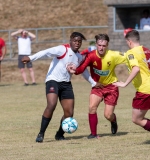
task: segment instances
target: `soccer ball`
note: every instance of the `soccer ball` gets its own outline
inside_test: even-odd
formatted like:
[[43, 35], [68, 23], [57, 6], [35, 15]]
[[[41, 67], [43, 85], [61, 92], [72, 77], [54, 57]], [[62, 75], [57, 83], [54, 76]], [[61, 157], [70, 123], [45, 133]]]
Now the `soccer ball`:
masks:
[[74, 118], [70, 117], [67, 118], [62, 121], [62, 127], [63, 131], [70, 134], [76, 131], [78, 127], [78, 123]]

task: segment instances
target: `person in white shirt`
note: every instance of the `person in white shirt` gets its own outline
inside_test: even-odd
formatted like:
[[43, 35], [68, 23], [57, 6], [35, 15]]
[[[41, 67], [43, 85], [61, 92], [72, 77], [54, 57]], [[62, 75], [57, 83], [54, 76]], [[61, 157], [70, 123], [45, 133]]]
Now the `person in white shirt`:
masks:
[[[56, 132], [55, 139], [58, 140], [64, 140], [64, 132], [62, 129], [61, 124], [64, 119], [68, 117], [73, 117], [74, 111], [74, 95], [72, 86], [71, 82], [71, 78], [72, 74], [67, 71], [68, 64], [72, 64], [77, 67], [78, 67], [85, 57], [79, 53], [79, 48], [80, 48], [82, 44], [82, 40], [86, 40], [86, 38], [81, 33], [77, 32], [73, 32], [70, 37], [70, 42], [69, 44], [61, 45], [44, 50], [37, 53], [31, 56], [27, 56], [23, 57], [22, 62], [27, 63], [31, 61], [34, 61], [43, 57], [48, 57], [53, 58], [47, 73], [45, 83], [46, 81], [46, 90], [47, 106], [45, 110], [44, 111], [41, 122], [41, 126], [40, 131], [36, 139], [36, 142], [43, 142], [45, 132], [53, 115], [53, 113], [56, 107], [58, 99], [60, 99], [59, 100], [64, 112], [64, 114], [61, 119], [60, 124], [59, 130]], [[84, 78], [91, 83], [92, 87], [98, 87], [101, 85], [100, 84], [94, 81], [91, 77], [87, 69], [83, 74]]]
[[150, 30], [150, 23], [149, 10], [147, 9], [146, 8], [143, 12], [143, 18], [141, 18], [140, 23], [140, 29], [145, 30]]
[[[27, 56], [31, 55], [31, 41], [37, 37], [32, 33], [28, 31], [22, 29], [18, 29], [20, 30], [11, 33], [11, 35], [16, 41], [17, 39], [18, 45], [18, 68], [20, 68], [21, 74], [24, 81], [24, 86], [28, 86], [29, 85], [27, 79], [27, 77], [25, 71], [25, 65], [21, 60], [23, 57], [27, 55]], [[32, 85], [36, 85], [35, 79], [34, 72], [32, 64], [32, 62], [28, 63], [27, 64], [27, 68], [29, 69], [32, 82]], [[19, 35], [20, 33], [20, 37]]]

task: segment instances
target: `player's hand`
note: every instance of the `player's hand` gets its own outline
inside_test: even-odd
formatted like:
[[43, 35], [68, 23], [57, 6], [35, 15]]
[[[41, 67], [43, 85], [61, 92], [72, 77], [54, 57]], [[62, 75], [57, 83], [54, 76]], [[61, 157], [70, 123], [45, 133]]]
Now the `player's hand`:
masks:
[[116, 82], [112, 84], [119, 87], [126, 87], [127, 86], [125, 82], [119, 81], [121, 82]]
[[30, 58], [28, 56], [24, 56], [21, 61], [24, 63], [26, 63], [30, 62]]
[[100, 83], [98, 81], [94, 87], [95, 88], [103, 88], [103, 85]]
[[69, 73], [74, 74], [76, 71], [76, 66], [73, 64], [71, 63], [67, 65], [66, 68]]

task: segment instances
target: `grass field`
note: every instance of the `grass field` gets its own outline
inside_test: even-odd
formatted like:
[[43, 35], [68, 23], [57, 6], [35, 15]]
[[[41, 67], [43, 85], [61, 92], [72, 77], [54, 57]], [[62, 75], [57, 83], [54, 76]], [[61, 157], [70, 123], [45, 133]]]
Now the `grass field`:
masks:
[[[88, 123], [88, 100], [90, 89], [90, 85], [86, 81], [82, 80], [80, 81], [74, 80], [73, 85], [76, 98], [75, 101], [75, 112], [74, 116], [79, 124], [78, 130], [72, 134], [65, 134], [67, 141], [55, 141], [54, 137], [59, 125], [60, 118], [62, 115], [62, 109], [59, 103], [54, 113], [53, 118], [46, 132], [44, 142], [42, 143], [36, 143], [35, 139], [39, 131], [41, 121], [41, 117], [46, 105], [45, 92], [45, 87], [44, 83], [40, 83], [36, 86], [31, 86], [25, 87], [20, 83], [9, 83], [1, 82], [0, 87], [0, 96], [1, 100], [0, 109], [1, 116], [0, 117], [0, 160], [70, 160], [142, 160], [146, 160], [150, 159], [149, 149], [150, 151], [150, 134], [146, 131], [138, 126], [134, 125], [131, 121], [131, 102], [135, 91], [131, 84], [126, 88], [120, 90], [120, 97], [115, 112], [117, 115], [119, 128], [117, 135], [112, 135], [110, 132], [110, 123], [104, 118], [103, 113], [104, 104], [103, 103], [99, 106], [98, 111], [99, 122], [98, 127], [98, 133], [102, 138], [89, 140], [86, 137], [90, 134]], [[146, 117], [150, 117], [150, 113], [148, 113]]]

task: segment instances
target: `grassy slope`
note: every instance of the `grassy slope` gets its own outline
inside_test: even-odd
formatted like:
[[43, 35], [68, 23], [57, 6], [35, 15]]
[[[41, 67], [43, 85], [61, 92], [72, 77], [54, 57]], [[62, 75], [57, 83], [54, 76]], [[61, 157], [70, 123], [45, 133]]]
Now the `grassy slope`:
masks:
[[26, 28], [36, 28], [47, 27], [68, 26], [82, 26], [89, 25], [87, 26], [94, 25], [107, 25], [107, 7], [103, 5], [103, 1], [101, 0], [74, 0], [72, 1], [68, 0], [62, 1], [64, 0], [38, 0], [40, 1], [34, 0], [25, 0], [27, 1], [21, 0], [12, 0], [14, 1], [8, 0], [4, 1], [0, 0], [0, 18], [1, 24], [0, 29], [5, 29]]

